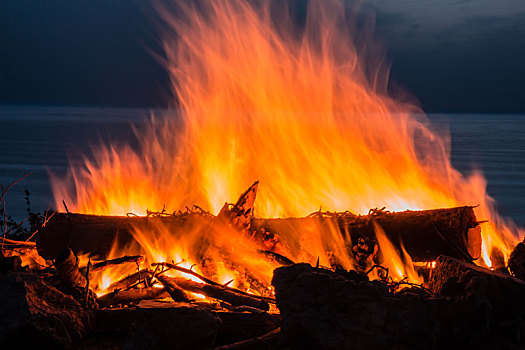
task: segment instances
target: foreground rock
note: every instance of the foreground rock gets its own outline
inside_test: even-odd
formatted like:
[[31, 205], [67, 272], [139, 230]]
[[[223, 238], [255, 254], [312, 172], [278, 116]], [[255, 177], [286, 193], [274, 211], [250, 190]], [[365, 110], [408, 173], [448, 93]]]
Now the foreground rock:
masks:
[[426, 348], [433, 348], [437, 346], [438, 329], [435, 316], [437, 303], [410, 293], [394, 297], [383, 284], [357, 278], [351, 279], [327, 270], [314, 268], [307, 264], [298, 264], [275, 269], [272, 283], [275, 287], [277, 305], [281, 312], [283, 346], [288, 346], [295, 349], [308, 348], [337, 349], [388, 349], [398, 346], [402, 348], [417, 348], [424, 344]]
[[165, 308], [153, 307], [139, 308], [135, 319], [130, 328], [123, 348], [127, 350], [140, 349], [157, 349], [161, 350], [170, 349], [205, 349], [212, 348], [221, 320], [206, 309], [193, 305], [185, 303], [177, 303], [175, 307], [172, 304]]
[[508, 265], [511, 272], [518, 278], [525, 281], [525, 242], [519, 242], [511, 254], [509, 258]]
[[474, 349], [520, 349], [525, 344], [522, 335], [525, 331], [521, 321], [525, 316], [525, 283], [515, 278], [497, 273], [449, 257], [439, 257], [430, 285], [435, 295], [431, 296], [415, 288], [392, 294], [382, 282], [366, 280], [356, 274], [341, 274], [303, 264], [298, 264], [276, 269], [272, 283], [275, 287], [277, 305], [281, 311], [282, 323], [281, 341], [283, 346], [295, 349], [309, 348], [332, 349], [432, 349], [451, 348]]
[[520, 344], [525, 340], [521, 336], [525, 331], [525, 324], [521, 321], [525, 316], [525, 283], [517, 278], [491, 271], [487, 269], [449, 257], [441, 256], [437, 260], [429, 285], [432, 292], [447, 299], [447, 307], [440, 310], [441, 338], [451, 344], [461, 345], [467, 347], [479, 347], [483, 348], [489, 344], [498, 344], [502, 348]]
[[35, 274], [21, 273], [14, 273], [0, 278], [0, 338], [0, 343], [4, 349], [15, 348], [65, 348], [70, 347], [72, 343], [87, 334], [94, 324], [94, 312], [85, 309], [72, 297], [61, 292]]

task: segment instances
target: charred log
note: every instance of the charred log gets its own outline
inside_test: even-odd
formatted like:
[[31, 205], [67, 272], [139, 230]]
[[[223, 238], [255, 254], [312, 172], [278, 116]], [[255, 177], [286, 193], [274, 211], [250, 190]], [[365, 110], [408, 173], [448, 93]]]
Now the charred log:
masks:
[[39, 231], [36, 238], [38, 252], [44, 259], [55, 260], [66, 247], [70, 248], [76, 253], [81, 252], [87, 252], [94, 256], [107, 257], [116, 240], [120, 246], [128, 246], [136, 242], [133, 237], [134, 230], [155, 232], [155, 227], [166, 226], [173, 235], [182, 235], [196, 227], [203, 228], [207, 225], [211, 225], [216, 217], [197, 214], [191, 214], [179, 216], [153, 217], [102, 216], [79, 214], [56, 213], [46, 226]]
[[182, 288], [181, 288], [176, 284], [169, 278], [165, 276], [161, 275], [160, 275], [155, 277], [158, 279], [158, 280], [164, 287], [173, 300], [173, 301], [177, 302], [184, 301], [189, 301], [190, 299], [186, 294]]
[[269, 305], [266, 301], [254, 296], [253, 297], [233, 290], [229, 288], [218, 285], [211, 285], [192, 281], [188, 279], [180, 278], [168, 278], [176, 285], [184, 290], [204, 295], [213, 298], [224, 301], [232, 305], [239, 306], [243, 305], [250, 306], [263, 310], [269, 310]]
[[253, 211], [258, 186], [259, 182], [257, 180], [252, 186], [241, 195], [235, 205], [230, 208], [230, 204], [226, 203], [217, 216], [218, 218], [231, 224], [240, 231], [249, 230], [252, 218], [254, 214]]
[[142, 281], [145, 281], [151, 279], [152, 275], [151, 271], [148, 269], [142, 269], [134, 273], [127, 276], [118, 281], [111, 284], [107, 289], [111, 291], [117, 290], [128, 289], [132, 286], [138, 284]]
[[[90, 272], [100, 271], [101, 270], [110, 267], [127, 263], [138, 263], [144, 260], [143, 256], [138, 255], [136, 256], [124, 256], [119, 258], [111, 259], [99, 262], [92, 265], [90, 269]], [[81, 268], [81, 272], [85, 272], [85, 268]]]
[[334, 215], [323, 215], [323, 213], [304, 218], [268, 219], [262, 219], [256, 218], [252, 220], [252, 229], [257, 232], [269, 232], [285, 237], [290, 235], [299, 237], [304, 227], [312, 227], [329, 232], [329, 230], [338, 229], [341, 233], [348, 234], [353, 244], [363, 241], [368, 249], [362, 248], [357, 252], [366, 253], [362, 258], [366, 260], [369, 255], [373, 253], [373, 247], [370, 242], [377, 242], [374, 226], [374, 221], [382, 228], [390, 241], [397, 247], [403, 246], [414, 261], [433, 261], [440, 255], [446, 255], [469, 261], [476, 259], [481, 255], [481, 232], [472, 207], [465, 206], [461, 207], [416, 211], [391, 212], [375, 211], [368, 215], [356, 215], [343, 213]]
[[143, 300], [148, 300], [155, 299], [159, 297], [166, 292], [165, 291], [164, 288], [149, 287], [147, 288], [137, 288], [126, 290], [120, 290], [108, 293], [98, 298], [98, 303], [100, 307], [108, 307], [112, 305], [123, 305], [131, 303], [137, 303]]
[[[469, 261], [479, 257], [481, 250], [481, 233], [472, 206], [419, 211], [385, 212], [359, 216], [346, 214], [326, 216], [321, 215], [299, 218], [275, 219], [251, 218], [250, 230], [257, 233], [254, 238], [264, 240], [261, 232], [274, 236], [281, 237], [286, 241], [288, 237], [299, 237], [306, 226], [321, 230], [339, 230], [343, 235], [348, 235], [355, 245], [361, 237], [368, 242], [376, 240], [373, 222], [380, 226], [395, 246], [401, 246], [401, 241], [407, 251], [415, 261], [433, 261], [440, 255], [446, 255]], [[178, 236], [197, 227], [204, 229], [215, 224], [215, 216], [192, 214], [181, 216], [153, 217], [122, 217], [56, 213], [46, 226], [38, 233], [37, 246], [39, 254], [48, 259], [54, 259], [69, 245], [74, 252], [82, 251], [101, 256], [107, 256], [112, 245], [118, 237], [119, 244], [126, 245], [134, 242], [132, 232], [136, 230], [156, 232], [152, 228], [163, 224], [173, 235]]]

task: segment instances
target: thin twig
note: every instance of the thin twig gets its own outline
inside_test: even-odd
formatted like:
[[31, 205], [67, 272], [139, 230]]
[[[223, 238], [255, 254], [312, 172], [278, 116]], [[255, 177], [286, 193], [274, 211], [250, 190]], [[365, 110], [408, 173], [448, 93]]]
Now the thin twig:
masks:
[[30, 240], [35, 234], [39, 232], [40, 229], [46, 226], [46, 225], [49, 221], [56, 213], [56, 211], [52, 211], [54, 212], [48, 217], [47, 216], [48, 212], [46, 210], [46, 216], [44, 220], [44, 221], [39, 229], [38, 229], [33, 233], [32, 233], [30, 237], [26, 239], [26, 242]]

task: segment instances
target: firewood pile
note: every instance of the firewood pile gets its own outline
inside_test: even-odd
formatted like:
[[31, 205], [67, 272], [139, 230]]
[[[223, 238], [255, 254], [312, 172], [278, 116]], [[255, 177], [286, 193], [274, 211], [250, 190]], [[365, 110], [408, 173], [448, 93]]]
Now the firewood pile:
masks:
[[[449, 348], [480, 349], [518, 349], [524, 347], [525, 288], [525, 243], [518, 244], [508, 263], [496, 272], [473, 264], [481, 253], [480, 226], [471, 207], [464, 207], [392, 213], [378, 208], [366, 215], [348, 213], [317, 212], [302, 218], [269, 219], [252, 217], [257, 186], [256, 182], [233, 204], [227, 204], [216, 217], [199, 208], [175, 213], [148, 213], [147, 217], [126, 216], [117, 217], [64, 213], [56, 213], [36, 237], [36, 243], [19, 242], [23, 249], [29, 250], [47, 264], [23, 266], [21, 258], [6, 248], [0, 256], [0, 342], [5, 347], [40, 347], [94, 349], [213, 349], [321, 348], [326, 349], [434, 349]], [[219, 283], [212, 278], [173, 262], [161, 261], [145, 264], [141, 255], [127, 256], [80, 265], [79, 252], [107, 257], [114, 240], [124, 245], [134, 242], [132, 230], [138, 227], [145, 230], [159, 222], [178, 235], [195, 226], [217, 229], [225, 225], [260, 241], [265, 248], [259, 251], [260, 256], [282, 266], [275, 269], [271, 286], [255, 280], [251, 291]], [[343, 248], [355, 259], [355, 270], [345, 271], [335, 257], [328, 267], [297, 262], [275, 250], [283, 231], [299, 235], [304, 223], [322, 230], [337, 228], [353, 243]], [[375, 228], [379, 224], [395, 247], [403, 246], [414, 261], [435, 262], [426, 272], [426, 282], [420, 285], [392, 280], [381, 263], [387, 258], [378, 248]], [[136, 272], [122, 277], [107, 288], [108, 293], [98, 296], [93, 292], [91, 277], [95, 272], [124, 264], [136, 264]], [[368, 278], [373, 270], [379, 271], [377, 279]], [[170, 277], [168, 271], [177, 271], [181, 277]], [[195, 292], [206, 299], [195, 299]]]

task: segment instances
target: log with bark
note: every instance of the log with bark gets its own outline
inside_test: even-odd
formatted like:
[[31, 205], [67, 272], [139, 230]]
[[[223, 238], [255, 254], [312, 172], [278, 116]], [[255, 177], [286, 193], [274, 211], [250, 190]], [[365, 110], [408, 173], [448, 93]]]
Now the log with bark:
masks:
[[[391, 212], [376, 212], [369, 215], [359, 215], [345, 214], [325, 216], [317, 215], [308, 217], [276, 219], [252, 218], [250, 228], [258, 235], [262, 232], [269, 232], [278, 236], [293, 248], [294, 242], [299, 242], [299, 238], [306, 228], [315, 228], [321, 230], [338, 230], [344, 235], [348, 234], [352, 242], [357, 243], [361, 236], [375, 241], [374, 221], [380, 226], [395, 246], [403, 245], [414, 261], [433, 261], [440, 255], [445, 255], [468, 261], [479, 257], [481, 250], [481, 232], [472, 207], [462, 207], [415, 211]], [[114, 242], [118, 239], [119, 244], [126, 245], [133, 243], [133, 230], [157, 232], [152, 228], [159, 225], [166, 227], [173, 235], [177, 236], [196, 228], [206, 229], [216, 223], [216, 217], [198, 214], [180, 216], [152, 217], [99, 216], [93, 215], [56, 213], [46, 226], [38, 233], [37, 246], [39, 254], [48, 259], [55, 259], [68, 244], [74, 252], [82, 251], [103, 257], [107, 256]]]
[[[378, 224], [395, 247], [403, 246], [414, 261], [433, 261], [440, 255], [445, 255], [469, 261], [479, 258], [481, 251], [481, 231], [472, 207], [468, 206], [461, 207], [414, 211], [393, 212], [375, 211], [367, 215], [355, 215], [347, 213], [325, 215], [321, 213], [304, 218], [264, 219], [253, 219], [251, 228], [257, 232], [269, 232], [282, 237], [284, 241], [298, 241], [305, 227], [327, 231], [337, 229], [342, 233], [349, 236], [352, 244], [357, 244], [361, 238], [367, 241], [377, 241], [374, 227], [374, 223]], [[297, 239], [286, 239], [287, 236], [297, 237]]]
[[67, 213], [56, 213], [44, 228], [37, 233], [36, 237], [38, 253], [45, 259], [53, 260], [68, 246], [76, 253], [83, 252], [106, 259], [109, 254], [114, 243], [124, 246], [128, 246], [136, 242], [132, 235], [135, 230], [155, 232], [155, 228], [165, 226], [174, 235], [181, 235], [198, 227], [203, 227], [212, 223], [215, 217], [196, 214], [180, 216], [138, 217], [118, 216], [103, 216]]

